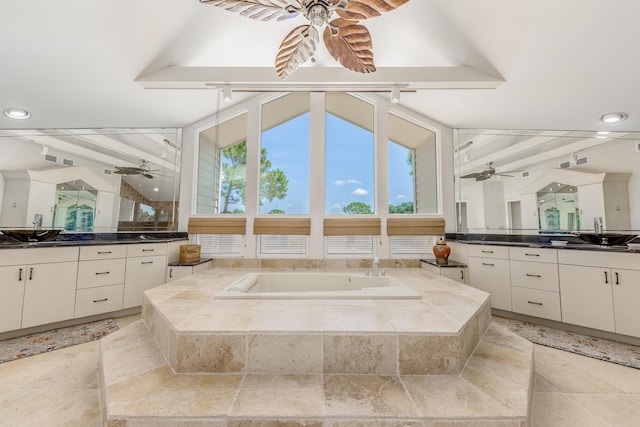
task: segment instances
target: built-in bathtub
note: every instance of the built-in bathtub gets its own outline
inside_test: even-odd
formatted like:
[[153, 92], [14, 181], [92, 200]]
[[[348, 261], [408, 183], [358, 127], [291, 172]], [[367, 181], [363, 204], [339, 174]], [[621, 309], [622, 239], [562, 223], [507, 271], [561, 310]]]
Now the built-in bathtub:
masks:
[[244, 276], [230, 286], [216, 294], [216, 298], [239, 299], [417, 299], [422, 298], [418, 293], [391, 276], [369, 276], [362, 274], [334, 273], [320, 273], [316, 272], [302, 273], [291, 273], [250, 273]]

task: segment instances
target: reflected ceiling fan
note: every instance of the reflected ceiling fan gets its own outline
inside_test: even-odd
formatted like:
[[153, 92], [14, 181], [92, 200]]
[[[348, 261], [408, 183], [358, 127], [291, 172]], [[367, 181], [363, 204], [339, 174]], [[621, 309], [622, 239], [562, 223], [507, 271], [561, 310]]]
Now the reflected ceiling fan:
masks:
[[519, 171], [510, 171], [506, 173], [497, 173], [493, 166], [493, 162], [486, 163], [487, 167], [482, 171], [461, 176], [461, 178], [475, 178], [476, 181], [483, 181], [488, 179], [495, 175], [496, 176], [512, 177], [514, 176], [507, 173], [517, 172]]
[[[252, 19], [265, 21], [274, 20], [280, 21], [296, 17], [301, 13], [310, 23], [294, 28], [284, 39], [275, 60], [276, 71], [280, 79], [284, 79], [294, 72], [301, 65], [309, 60], [315, 63], [314, 54], [319, 43], [319, 34], [318, 29], [324, 26], [323, 40], [328, 51], [344, 68], [361, 73], [373, 73], [376, 69], [373, 59], [371, 35], [366, 27], [359, 24], [359, 21], [378, 16], [385, 12], [392, 11], [410, 0], [200, 0], [200, 2], [220, 7]], [[339, 17], [330, 21], [334, 13]]]
[[149, 179], [153, 179], [153, 175], [151, 173], [160, 171], [158, 170], [151, 170], [148, 161], [142, 159], [140, 166], [136, 167], [120, 167], [116, 166], [116, 171], [113, 173], [124, 175], [141, 175]]

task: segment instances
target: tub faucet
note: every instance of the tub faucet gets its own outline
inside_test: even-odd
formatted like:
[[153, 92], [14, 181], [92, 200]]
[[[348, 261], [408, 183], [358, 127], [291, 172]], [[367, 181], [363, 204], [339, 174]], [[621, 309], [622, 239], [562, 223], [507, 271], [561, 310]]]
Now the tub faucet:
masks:
[[36, 214], [35, 213], [33, 222], [34, 230], [40, 230], [42, 229], [43, 219], [43, 215], [41, 214]]
[[602, 234], [603, 232], [603, 219], [600, 215], [600, 217], [594, 217], [594, 233], [598, 234]]
[[379, 258], [378, 257], [374, 257], [373, 260], [372, 271], [372, 275], [374, 276], [378, 276], [379, 260]]

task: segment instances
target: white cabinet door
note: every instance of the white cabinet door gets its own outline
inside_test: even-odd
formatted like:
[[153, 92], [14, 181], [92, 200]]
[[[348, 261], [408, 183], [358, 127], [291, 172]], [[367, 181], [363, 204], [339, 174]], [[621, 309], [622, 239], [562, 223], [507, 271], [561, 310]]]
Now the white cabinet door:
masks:
[[491, 306], [494, 308], [511, 311], [511, 288], [509, 266], [509, 259], [482, 258], [469, 256], [469, 281], [471, 286], [475, 287], [491, 294]]
[[632, 336], [640, 337], [640, 271], [634, 270], [629, 270], [615, 269], [611, 271], [612, 275], [615, 318], [616, 333]]
[[65, 320], [73, 318], [75, 301], [78, 261], [46, 264], [37, 264], [27, 265], [25, 273], [26, 277], [23, 313], [22, 318], [22, 329], [43, 324]]
[[468, 281], [466, 268], [440, 268], [441, 275], [450, 278], [459, 282], [468, 284]]
[[170, 282], [193, 274], [193, 266], [168, 266], [166, 276], [166, 282]]
[[21, 325], [22, 310], [25, 284], [25, 276], [26, 266], [14, 266], [0, 267], [0, 332], [4, 332], [13, 330], [20, 329]]
[[615, 332], [615, 324], [614, 319], [611, 271], [607, 268], [566, 265], [559, 265], [560, 288], [562, 315], [562, 322], [608, 331]]
[[125, 309], [142, 305], [143, 299], [143, 293], [145, 290], [165, 283], [166, 259], [166, 255], [158, 255], [154, 256], [128, 258], [126, 266], [125, 285], [123, 304], [123, 309]]

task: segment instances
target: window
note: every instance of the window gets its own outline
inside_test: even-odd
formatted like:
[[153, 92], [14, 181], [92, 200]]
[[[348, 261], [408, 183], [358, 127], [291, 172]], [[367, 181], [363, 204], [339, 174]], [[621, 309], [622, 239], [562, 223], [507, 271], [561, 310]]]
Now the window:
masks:
[[303, 235], [259, 235], [258, 240], [259, 254], [264, 257], [284, 255], [291, 257], [304, 257], [308, 256], [309, 250], [309, 236]]
[[337, 257], [348, 256], [346, 257], [353, 256], [359, 257], [368, 256], [373, 256], [375, 243], [375, 236], [325, 236], [326, 242], [325, 247], [327, 256], [333, 256]]
[[205, 234], [203, 235], [196, 235], [197, 243], [201, 245], [201, 253], [203, 257], [238, 257], [243, 256], [244, 244], [244, 235], [234, 234]]
[[197, 200], [196, 213], [201, 214], [230, 213], [244, 213], [244, 202], [246, 182], [246, 150], [247, 128], [247, 114], [245, 113], [202, 131], [199, 135], [198, 169], [197, 186]]
[[295, 93], [280, 98], [264, 105], [261, 118], [262, 128], [261, 148], [260, 199], [260, 214], [309, 214], [309, 159], [310, 137], [310, 116], [309, 111], [310, 97], [309, 93]]
[[325, 214], [375, 214], [375, 177], [374, 168], [375, 164], [374, 149], [374, 110], [373, 106], [347, 94], [339, 93], [327, 93], [326, 98], [326, 141], [325, 192]]
[[412, 257], [425, 257], [425, 255], [432, 257], [432, 250], [433, 246], [436, 242], [436, 236], [420, 235], [416, 236], [390, 236], [390, 242], [391, 256], [395, 258]]
[[436, 138], [435, 133], [416, 123], [395, 114], [389, 114], [389, 213], [396, 214], [434, 214], [438, 213]]

